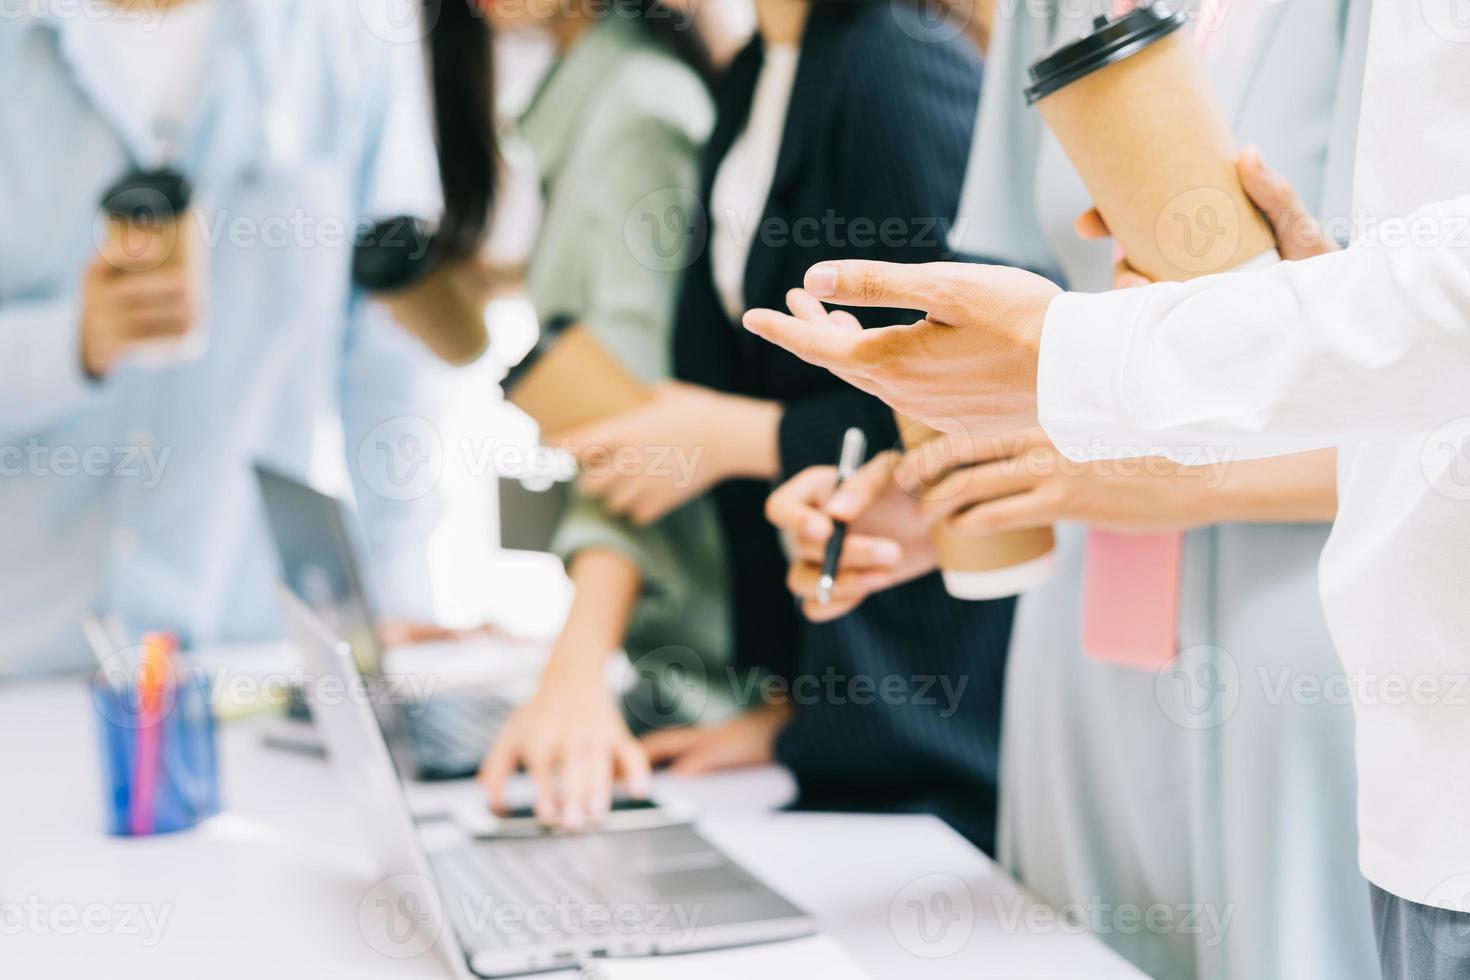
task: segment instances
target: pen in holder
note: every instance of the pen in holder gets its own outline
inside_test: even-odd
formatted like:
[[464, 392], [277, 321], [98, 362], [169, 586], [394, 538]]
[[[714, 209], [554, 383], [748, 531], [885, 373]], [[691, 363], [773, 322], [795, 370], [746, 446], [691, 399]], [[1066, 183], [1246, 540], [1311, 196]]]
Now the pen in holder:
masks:
[[99, 672], [92, 684], [92, 698], [99, 725], [107, 832], [120, 836], [140, 836], [188, 829], [220, 810], [215, 728], [208, 679], [202, 672], [179, 664], [161, 643], [145, 639], [143, 660], [131, 671]]

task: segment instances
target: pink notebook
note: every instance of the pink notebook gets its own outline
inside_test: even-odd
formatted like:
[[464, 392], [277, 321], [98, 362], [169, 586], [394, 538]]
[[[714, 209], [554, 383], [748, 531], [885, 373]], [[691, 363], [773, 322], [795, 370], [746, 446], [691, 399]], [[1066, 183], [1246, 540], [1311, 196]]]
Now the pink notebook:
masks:
[[1085, 541], [1082, 647], [1086, 654], [1098, 660], [1139, 670], [1157, 671], [1174, 659], [1177, 643], [1182, 534], [1178, 532], [1147, 534], [1125, 534], [1089, 529]]

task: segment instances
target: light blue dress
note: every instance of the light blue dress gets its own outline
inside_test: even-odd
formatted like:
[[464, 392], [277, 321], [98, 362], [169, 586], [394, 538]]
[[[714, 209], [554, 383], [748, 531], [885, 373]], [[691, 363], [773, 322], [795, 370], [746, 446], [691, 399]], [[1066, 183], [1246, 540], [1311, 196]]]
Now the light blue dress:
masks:
[[[1080, 648], [1084, 527], [1059, 527], [1059, 575], [1019, 603], [1006, 693], [999, 848], [1002, 861], [1041, 896], [1087, 920], [1109, 944], [1153, 976], [1183, 980], [1261, 980], [1329, 977], [1340, 980], [1378, 976], [1366, 885], [1357, 871], [1352, 721], [1318, 601], [1315, 565], [1329, 528], [1315, 525], [1224, 525], [1185, 535], [1178, 660], [1157, 674], [1091, 660]], [[1259, 144], [1267, 163], [1293, 180], [1304, 200], [1330, 218], [1346, 214], [1368, 6], [1357, 0], [1234, 0], [1206, 49], [1207, 68], [1240, 140]], [[1052, 43], [1077, 34], [1112, 4], [1064, 4], [1066, 11], [999, 18], [989, 60], [982, 114], [957, 245], [970, 252], [1061, 274], [1073, 289], [1100, 290], [1110, 285], [1111, 244], [1078, 241], [1071, 225], [1091, 201], [1062, 152], [1021, 96], [1027, 62]]]

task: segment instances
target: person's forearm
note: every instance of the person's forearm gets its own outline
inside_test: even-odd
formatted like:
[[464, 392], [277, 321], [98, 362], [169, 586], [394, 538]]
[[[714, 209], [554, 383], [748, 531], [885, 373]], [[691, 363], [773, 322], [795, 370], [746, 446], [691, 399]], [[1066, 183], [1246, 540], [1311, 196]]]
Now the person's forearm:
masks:
[[728, 468], [732, 476], [741, 478], [775, 480], [781, 472], [779, 445], [779, 430], [782, 412], [780, 402], [739, 396], [728, 396], [731, 400], [731, 412], [722, 432], [715, 435], [726, 442], [724, 448], [730, 461]]
[[1240, 461], [1217, 465], [1207, 477], [1212, 487], [1197, 496], [1188, 525], [1197, 526], [1224, 523], [1330, 523], [1335, 519], [1337, 508], [1336, 470], [1336, 449], [1326, 449], [1313, 452], [1258, 460]]
[[[1470, 249], [1408, 242], [1397, 248], [1380, 241], [1242, 276], [1217, 276], [1098, 295], [1067, 294], [1054, 299], [1046, 315], [1037, 380], [1039, 416], [1051, 439], [1071, 459], [1099, 459], [1161, 451], [1181, 460], [1205, 447], [1230, 450], [1236, 458], [1282, 455], [1367, 440], [1421, 434], [1464, 412], [1462, 386], [1455, 381], [1470, 369], [1470, 332], [1463, 312], [1470, 303]], [[1422, 209], [1411, 220], [1433, 228], [1459, 227], [1470, 214], [1469, 196]]]
[[642, 588], [642, 577], [637, 565], [629, 558], [612, 549], [590, 548], [579, 552], [572, 558], [569, 569], [575, 592], [567, 620], [555, 644], [547, 669], [548, 678], [600, 678], [603, 665], [608, 657], [621, 648]]

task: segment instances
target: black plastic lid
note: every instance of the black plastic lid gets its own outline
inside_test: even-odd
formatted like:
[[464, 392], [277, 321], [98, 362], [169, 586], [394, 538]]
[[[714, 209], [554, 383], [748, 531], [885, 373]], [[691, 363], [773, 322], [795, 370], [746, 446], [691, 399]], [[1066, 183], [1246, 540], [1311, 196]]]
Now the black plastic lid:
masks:
[[100, 205], [105, 213], [140, 223], [151, 223], [163, 220], [171, 220], [188, 209], [192, 196], [192, 187], [184, 175], [171, 169], [164, 168], [155, 170], [130, 172], [105, 191]]
[[437, 262], [437, 253], [432, 228], [421, 219], [410, 216], [398, 216], [377, 222], [357, 241], [353, 255], [352, 278], [356, 285], [370, 292], [390, 292], [404, 288], [424, 278]]
[[512, 392], [546, 353], [552, 348], [566, 331], [576, 323], [576, 318], [566, 312], [553, 315], [542, 324], [536, 343], [528, 353], [514, 366], [510, 368], [501, 384], [502, 390], [508, 393]]
[[1166, 3], [1152, 3], [1110, 20], [1102, 15], [1095, 19], [1093, 32], [1052, 49], [1033, 62], [1028, 69], [1032, 84], [1025, 91], [1027, 103], [1031, 104], [1102, 68], [1127, 58], [1185, 25], [1187, 21], [1186, 13], [1173, 11]]

